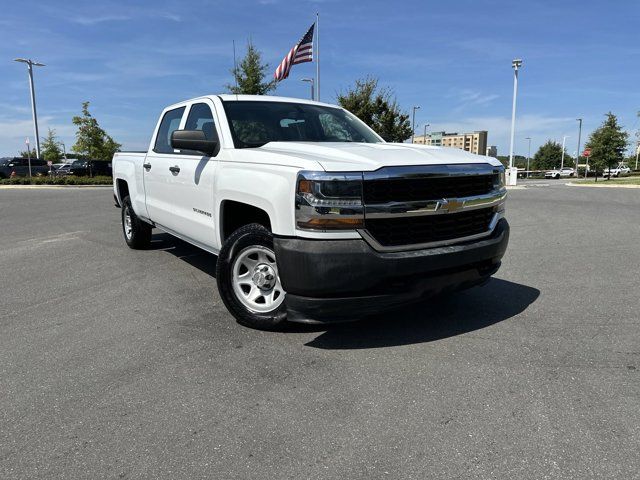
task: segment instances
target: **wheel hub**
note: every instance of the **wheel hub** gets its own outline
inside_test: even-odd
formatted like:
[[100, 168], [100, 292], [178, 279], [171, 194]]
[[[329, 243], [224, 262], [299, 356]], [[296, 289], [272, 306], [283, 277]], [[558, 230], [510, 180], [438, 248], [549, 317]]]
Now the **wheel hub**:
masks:
[[259, 264], [254, 268], [254, 272], [252, 278], [253, 283], [259, 288], [263, 290], [270, 290], [275, 284], [276, 274], [274, 270], [270, 265], [264, 264]]

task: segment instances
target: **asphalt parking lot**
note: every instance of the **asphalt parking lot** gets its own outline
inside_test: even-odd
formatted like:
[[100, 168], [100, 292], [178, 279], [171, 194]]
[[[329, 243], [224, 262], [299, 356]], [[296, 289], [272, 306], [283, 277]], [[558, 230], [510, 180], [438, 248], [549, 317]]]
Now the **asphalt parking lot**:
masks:
[[640, 478], [640, 413], [640, 190], [567, 187], [561, 181], [511, 190], [507, 213], [512, 226], [511, 244], [497, 277], [481, 288], [405, 308], [384, 317], [327, 328], [296, 327], [285, 333], [258, 332], [239, 326], [226, 311], [215, 289], [215, 257], [158, 232], [150, 251], [132, 251], [125, 247], [110, 189], [2, 189], [0, 193], [0, 479], [44, 478], [290, 479], [457, 478]]

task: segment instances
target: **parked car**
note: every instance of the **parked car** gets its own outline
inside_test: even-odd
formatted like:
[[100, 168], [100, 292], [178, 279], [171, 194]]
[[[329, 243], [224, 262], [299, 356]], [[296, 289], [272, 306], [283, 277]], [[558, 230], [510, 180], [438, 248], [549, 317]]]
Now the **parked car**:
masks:
[[[12, 176], [29, 176], [29, 158], [14, 157], [12, 158], [5, 158], [0, 160], [0, 178], [9, 178]], [[41, 176], [48, 175], [49, 167], [46, 161], [34, 158], [30, 160], [31, 170], [31, 176]]]
[[53, 171], [53, 174], [57, 176], [65, 176], [70, 174], [71, 170], [72, 162], [64, 162], [66, 163], [54, 164], [53, 167], [55, 167], [55, 171]]
[[603, 172], [603, 176], [606, 177], [617, 177], [621, 176], [628, 175], [630, 174], [631, 170], [626, 164], [621, 164], [616, 167], [611, 169], [607, 169]]
[[130, 248], [148, 248], [154, 226], [217, 255], [216, 280], [222, 300], [240, 324], [261, 329], [280, 329], [287, 320], [310, 323], [353, 320], [435, 294], [468, 288], [486, 282], [498, 269], [508, 244], [509, 228], [505, 215], [504, 168], [498, 160], [456, 149], [401, 143], [387, 143], [354, 115], [340, 107], [312, 101], [271, 96], [211, 95], [165, 107], [158, 121], [147, 152], [117, 152], [114, 157], [114, 196], [121, 212], [123, 238]]
[[556, 169], [545, 172], [545, 178], [549, 178], [558, 179], [562, 177], [573, 177], [575, 174], [575, 170], [572, 168], [563, 168], [561, 169]]
[[75, 176], [94, 176], [101, 175], [112, 176], [112, 163], [107, 161], [97, 160], [76, 160], [71, 164], [70, 173]]

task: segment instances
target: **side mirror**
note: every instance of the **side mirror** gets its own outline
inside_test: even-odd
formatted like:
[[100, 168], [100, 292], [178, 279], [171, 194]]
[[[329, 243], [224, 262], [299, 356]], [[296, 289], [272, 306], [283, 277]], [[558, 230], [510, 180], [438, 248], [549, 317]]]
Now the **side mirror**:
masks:
[[211, 140], [206, 138], [205, 133], [201, 130], [174, 130], [171, 135], [171, 147], [175, 149], [184, 150], [189, 150], [201, 152], [208, 156], [213, 156], [216, 152], [218, 144], [217, 140]]

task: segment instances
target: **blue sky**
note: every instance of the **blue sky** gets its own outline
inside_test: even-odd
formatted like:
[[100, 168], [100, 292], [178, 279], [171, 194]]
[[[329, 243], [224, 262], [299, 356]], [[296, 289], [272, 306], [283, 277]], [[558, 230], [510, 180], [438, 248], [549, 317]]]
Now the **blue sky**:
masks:
[[[622, 125], [632, 133], [640, 127], [636, 114], [640, 107], [640, 3], [636, 0], [535, 0], [396, 1], [300, 0], [170, 1], [27, 1], [3, 3], [0, 33], [0, 155], [15, 155], [28, 135], [33, 140], [26, 67], [11, 60], [16, 57], [29, 57], [48, 65], [35, 71], [41, 136], [54, 127], [69, 149], [75, 140], [71, 117], [80, 111], [82, 101], [91, 101], [91, 110], [104, 128], [127, 149], [146, 149], [157, 116], [164, 105], [199, 95], [223, 92], [231, 77], [233, 39], [241, 56], [250, 37], [273, 69], [314, 20], [316, 10], [321, 16], [322, 100], [331, 102], [357, 78], [372, 74], [380, 79], [380, 84], [394, 90], [402, 107], [408, 111], [412, 105], [420, 105], [416, 120], [420, 132], [424, 123], [431, 123], [430, 130], [464, 131], [489, 130], [489, 143], [497, 145], [500, 154], [507, 154], [512, 94], [511, 58], [522, 57], [516, 140], [516, 153], [527, 154], [525, 137], [532, 136], [534, 149], [549, 138], [558, 140], [568, 134], [567, 151], [573, 154], [577, 145], [577, 117], [583, 117], [586, 134], [599, 124], [609, 109], [619, 116]], [[315, 72], [314, 63], [295, 66], [290, 77], [279, 85], [277, 95], [308, 97], [308, 85], [298, 80]]]

